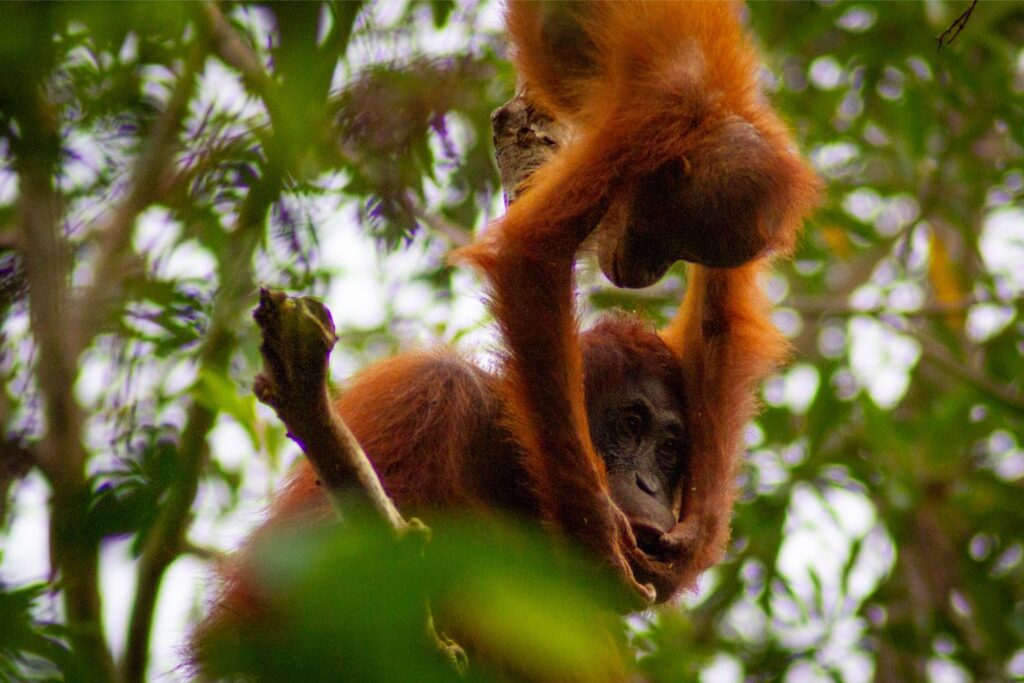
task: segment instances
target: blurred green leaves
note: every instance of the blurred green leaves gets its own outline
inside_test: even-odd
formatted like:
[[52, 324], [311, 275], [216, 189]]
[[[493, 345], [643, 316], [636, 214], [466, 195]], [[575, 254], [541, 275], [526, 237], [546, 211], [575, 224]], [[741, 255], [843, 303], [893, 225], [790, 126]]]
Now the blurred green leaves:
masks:
[[0, 681], [45, 682], [73, 680], [77, 674], [75, 661], [65, 643], [66, 629], [57, 624], [38, 621], [30, 616], [32, 607], [49, 588], [44, 584], [35, 584], [14, 588], [0, 585]]
[[100, 539], [113, 536], [135, 535], [132, 551], [137, 554], [156, 518], [160, 507], [166, 503], [166, 494], [173, 481], [183, 474], [177, 455], [175, 443], [176, 434], [153, 428], [141, 429], [134, 442], [132, 457], [121, 462], [119, 467], [96, 477], [94, 494], [89, 510], [88, 529]]
[[[556, 552], [544, 536], [505, 523], [447, 519], [434, 521], [429, 542], [415, 534], [397, 540], [373, 513], [355, 514], [342, 524], [317, 529], [304, 526], [261, 538], [252, 556], [261, 593], [273, 597], [261, 608], [274, 615], [272, 625], [243, 631], [242, 638], [212, 639], [209, 656], [217, 675], [253, 675], [262, 680], [337, 680], [338, 676], [360, 681], [421, 681], [534, 679], [554, 676], [585, 680], [612, 680], [621, 669], [622, 650], [614, 635], [619, 629], [611, 607], [619, 590], [614, 582], [563, 551]], [[444, 657], [427, 628], [428, 605], [437, 632], [454, 639], [470, 652], [468, 673], [461, 677]]]

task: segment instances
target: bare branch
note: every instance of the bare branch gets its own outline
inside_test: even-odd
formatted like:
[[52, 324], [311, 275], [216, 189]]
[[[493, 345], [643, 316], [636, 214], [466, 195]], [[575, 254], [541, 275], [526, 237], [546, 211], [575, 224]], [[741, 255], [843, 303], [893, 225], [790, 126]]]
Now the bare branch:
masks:
[[197, 558], [205, 562], [214, 563], [219, 563], [229, 558], [228, 554], [218, 549], [205, 546], [196, 543], [188, 539], [186, 539], [181, 542], [180, 552]]
[[940, 343], [922, 332], [909, 330], [903, 321], [892, 315], [879, 315], [879, 320], [889, 328], [901, 334], [909, 335], [920, 344], [924, 358], [941, 369], [973, 386], [977, 389], [993, 398], [996, 402], [1013, 411], [1024, 414], [1024, 395], [1010, 387], [997, 382], [985, 374], [975, 371], [958, 360]]
[[[470, 230], [460, 225], [451, 222], [441, 216], [428, 212], [411, 193], [407, 192], [398, 196], [398, 200], [406, 213], [427, 225], [431, 229], [447, 238], [456, 247], [467, 246], [472, 241], [472, 234]], [[361, 160], [352, 155], [346, 155], [347, 162], [354, 165], [362, 164]]]
[[517, 95], [490, 114], [494, 137], [495, 153], [505, 194], [506, 206], [512, 203], [522, 191], [524, 181], [538, 168], [548, 161], [557, 151], [569, 132], [550, 116], [530, 103], [521, 95]]
[[925, 358], [937, 366], [973, 386], [977, 389], [993, 398], [996, 402], [1011, 410], [1024, 416], [1024, 395], [1008, 386], [997, 383], [990, 377], [974, 370], [960, 362], [941, 344], [926, 336], [916, 334], [915, 339], [921, 344], [922, 352]]
[[425, 224], [431, 229], [447, 238], [454, 247], [468, 246], [472, 239], [472, 233], [465, 228], [435, 214], [430, 213], [423, 208], [415, 204], [409, 204], [414, 216]]
[[[850, 306], [846, 297], [795, 298], [787, 301], [784, 305], [804, 315], [818, 317], [837, 317], [870, 316], [876, 318], [892, 330], [911, 337], [920, 344], [925, 359], [941, 369], [973, 386], [1013, 411], [1024, 413], [1024, 395], [961, 363], [941, 344], [920, 331], [908, 328], [904, 319], [940, 318], [964, 312], [981, 301], [978, 297], [969, 296], [956, 303], [945, 304], [937, 302], [909, 311], [898, 311], [886, 307], [858, 308]], [[1003, 303], [1015, 306], [1020, 304], [1024, 299], [1017, 298]]]
[[410, 528], [384, 490], [370, 462], [350, 430], [333, 408], [327, 389], [328, 359], [337, 338], [330, 312], [323, 304], [309, 297], [289, 298], [281, 292], [262, 290], [258, 307], [253, 314], [263, 334], [261, 349], [265, 371], [256, 377], [254, 388], [257, 398], [274, 409], [287, 428], [289, 435], [302, 447], [337, 511], [343, 515], [352, 492], [362, 493], [387, 522], [399, 533]]
[[202, 17], [205, 22], [205, 28], [213, 41], [216, 52], [224, 62], [241, 73], [247, 84], [264, 99], [273, 90], [272, 81], [258, 58], [251, 48], [225, 18], [216, 3], [208, 2], [203, 5]]
[[979, 0], [972, 0], [971, 5], [958, 17], [952, 23], [941, 35], [936, 38], [937, 44], [936, 51], [940, 50], [945, 45], [950, 45], [960, 34], [966, 25]]
[[35, 373], [42, 397], [46, 426], [38, 448], [38, 462], [51, 487], [50, 518], [51, 566], [59, 573], [71, 639], [95, 680], [115, 680], [114, 664], [104, 633], [98, 578], [98, 545], [85, 525], [89, 499], [86, 472], [87, 451], [82, 439], [82, 414], [72, 391], [77, 375], [77, 355], [69, 349], [72, 314], [69, 299], [70, 250], [61, 232], [62, 206], [52, 178], [59, 151], [59, 118], [56, 109], [38, 91], [32, 101], [24, 103], [25, 114], [19, 122], [24, 136], [14, 148], [19, 189], [18, 206], [27, 281], [30, 322], [37, 349]]
[[[887, 306], [857, 307], [850, 305], [848, 296], [827, 296], [823, 297], [791, 297], [780, 304], [804, 315], [816, 317], [848, 317], [860, 315], [878, 317], [889, 315], [897, 315], [909, 318], [941, 318], [951, 315], [963, 313], [984, 300], [976, 296], [965, 297], [959, 301], [951, 303], [933, 302], [910, 310], [898, 310]], [[1017, 305], [1024, 300], [1019, 298], [1003, 302], [994, 302], [1009, 305]]]

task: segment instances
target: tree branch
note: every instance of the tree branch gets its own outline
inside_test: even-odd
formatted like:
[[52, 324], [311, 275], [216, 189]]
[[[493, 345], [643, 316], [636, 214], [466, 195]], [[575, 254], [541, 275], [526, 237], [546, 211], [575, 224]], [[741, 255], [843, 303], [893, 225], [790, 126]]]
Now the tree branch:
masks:
[[225, 18], [216, 4], [212, 2], [205, 2], [202, 8], [202, 17], [204, 28], [211, 38], [218, 56], [227, 64], [239, 72], [249, 87], [263, 98], [273, 97], [273, 82], [264, 69], [259, 59], [250, 47]]
[[966, 366], [953, 357], [943, 345], [924, 335], [913, 336], [921, 344], [922, 353], [926, 359], [935, 365], [966, 382], [991, 397], [998, 403], [1010, 410], [1024, 416], [1024, 395], [1007, 386], [997, 383], [991, 378]]
[[344, 515], [353, 490], [361, 494], [398, 533], [410, 528], [385, 491], [372, 465], [350, 430], [333, 408], [327, 388], [328, 358], [337, 338], [330, 312], [323, 304], [309, 297], [290, 298], [282, 293], [263, 289], [254, 317], [264, 337], [260, 350], [264, 360], [264, 372], [256, 377], [253, 390], [259, 400], [273, 408], [287, 428], [289, 436], [302, 447], [339, 515]]
[[[850, 317], [860, 315], [878, 317], [889, 315], [898, 315], [908, 318], [941, 318], [954, 314], [963, 313], [975, 305], [984, 301], [975, 296], [968, 296], [956, 302], [950, 303], [934, 302], [909, 310], [899, 310], [886, 306], [878, 306], [866, 308], [859, 308], [850, 305], [848, 297], [844, 296], [806, 297], [792, 297], [784, 301], [781, 305], [794, 310], [803, 315], [817, 317]], [[1015, 306], [1020, 304], [1024, 299], [1017, 298], [1006, 301], [994, 302], [1003, 305]]]
[[430, 213], [410, 198], [408, 208], [411, 214], [417, 219], [421, 221], [434, 231], [444, 236], [456, 247], [468, 246], [472, 239], [471, 232], [463, 227], [435, 214]]
[[494, 138], [495, 154], [505, 194], [505, 205], [509, 205], [518, 198], [524, 188], [524, 181], [538, 168], [548, 161], [557, 151], [569, 132], [549, 115], [533, 106], [520, 93], [490, 114]]
[[180, 550], [182, 554], [187, 554], [197, 558], [205, 562], [218, 563], [227, 559], [228, 554], [218, 549], [200, 545], [188, 539], [183, 539]]
[[[189, 407], [179, 446], [180, 473], [172, 485], [143, 548], [138, 567], [135, 598], [129, 624], [128, 639], [122, 668], [124, 680], [130, 683], [144, 680], [148, 658], [150, 633], [156, 603], [167, 568], [187, 549], [185, 535], [192, 518], [192, 508], [198, 489], [198, 482], [209, 455], [208, 436], [218, 412], [194, 397]], [[199, 355], [200, 377], [207, 372], [224, 373], [237, 343], [236, 331], [241, 323], [239, 318], [253, 292], [252, 259], [262, 237], [267, 212], [280, 193], [281, 181], [275, 173], [266, 170], [267, 175], [251, 188], [240, 210], [236, 228], [220, 259], [220, 279], [222, 286], [215, 299], [209, 330]]]
[[90, 681], [115, 681], [115, 670], [104, 632], [98, 580], [98, 543], [86, 525], [89, 493], [86, 477], [87, 451], [82, 439], [82, 414], [72, 391], [77, 375], [77, 354], [71, 348], [73, 310], [69, 305], [70, 250], [61, 232], [62, 205], [52, 179], [60, 153], [59, 115], [38, 86], [19, 119], [23, 137], [12, 145], [19, 182], [18, 207], [28, 289], [30, 323], [37, 349], [35, 373], [42, 397], [46, 428], [39, 444], [38, 462], [51, 487], [50, 516], [51, 567], [59, 572], [72, 644], [81, 656]]
[[946, 30], [936, 38], [937, 43], [936, 50], [940, 50], [943, 46], [951, 44], [959, 35], [965, 27], [979, 0], [972, 0], [971, 5], [962, 14], [958, 16]]
[[948, 373], [966, 382], [991, 397], [998, 403], [1015, 412], [1024, 414], [1024, 395], [1008, 386], [999, 384], [989, 377], [970, 368], [960, 362], [940, 343], [920, 332], [910, 331], [901, 320], [892, 315], [879, 315], [878, 319], [885, 325], [897, 333], [909, 336], [920, 344], [924, 358]]
[[[935, 303], [909, 311], [897, 311], [883, 307], [863, 309], [851, 307], [845, 297], [833, 298], [806, 298], [788, 300], [785, 305], [804, 315], [820, 317], [837, 316], [850, 317], [860, 315], [875, 317], [893, 331], [912, 337], [920, 344], [924, 358], [941, 369], [975, 387], [1005, 407], [1015, 412], [1024, 414], [1024, 395], [961, 363], [941, 344], [919, 331], [909, 330], [898, 318], [940, 318], [957, 313], [962, 313], [981, 301], [976, 297], [971, 296], [952, 304]], [[1015, 306], [1021, 302], [1020, 297], [1003, 303]]]
[[[194, 399], [189, 409], [180, 447], [182, 473], [173, 487], [148, 539], [139, 564], [136, 596], [129, 626], [129, 634], [123, 667], [128, 683], [144, 680], [153, 614], [161, 583], [168, 567], [186, 549], [185, 532], [191, 520], [191, 508], [197, 492], [199, 476], [208, 459], [209, 449], [207, 438], [216, 418], [216, 411]], [[264, 177], [252, 186], [239, 212], [235, 232], [220, 260], [222, 286], [216, 298], [209, 331], [200, 355], [200, 368], [216, 372], [224, 372], [235, 347], [239, 312], [244, 309], [253, 291], [252, 258], [262, 237], [267, 212], [280, 193], [282, 186], [279, 159], [271, 158], [264, 168]], [[278, 104], [276, 87], [254, 53], [225, 18], [215, 3], [203, 3], [200, 15], [201, 28], [222, 60], [240, 72], [245, 83], [259, 94], [269, 112]]]

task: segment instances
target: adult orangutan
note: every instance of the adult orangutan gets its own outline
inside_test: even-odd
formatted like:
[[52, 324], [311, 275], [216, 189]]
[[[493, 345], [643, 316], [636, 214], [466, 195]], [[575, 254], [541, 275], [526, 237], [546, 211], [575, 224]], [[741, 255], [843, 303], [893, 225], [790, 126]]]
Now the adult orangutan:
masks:
[[[570, 538], [648, 598], [670, 600], [719, 559], [727, 542], [742, 428], [756, 411], [755, 386], [783, 358], [787, 344], [768, 319], [770, 305], [757, 282], [773, 254], [787, 253], [818, 192], [818, 180], [795, 151], [788, 132], [757, 87], [757, 56], [732, 4], [626, 1], [602, 3], [509, 3], [506, 20], [526, 95], [573, 128], [573, 140], [527, 180], [527, 190], [478, 242], [457, 252], [454, 260], [479, 268], [490, 289], [490, 306], [504, 338], [505, 360], [498, 371], [487, 372], [448, 349], [404, 354], [369, 368], [351, 381], [336, 406], [370, 459], [387, 492], [402, 511], [429, 519], [433, 511], [490, 508], [542, 523], [552, 533]], [[656, 332], [634, 317], [612, 314], [581, 334], [574, 313], [574, 263], [585, 241], [596, 249], [604, 272], [620, 286], [648, 286], [679, 258], [690, 262], [685, 298], [670, 325]], [[245, 554], [226, 571], [226, 585], [201, 633], [259, 618], [259, 587], [247, 576]], [[315, 472], [304, 462], [295, 471], [272, 507], [266, 526], [332, 514]]]

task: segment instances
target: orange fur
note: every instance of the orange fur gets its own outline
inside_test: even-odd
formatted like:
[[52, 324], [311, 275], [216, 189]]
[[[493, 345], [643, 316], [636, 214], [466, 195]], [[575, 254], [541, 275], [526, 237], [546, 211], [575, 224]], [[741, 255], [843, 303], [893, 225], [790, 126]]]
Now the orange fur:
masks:
[[[630, 581], [654, 584], [662, 601], [679, 594], [722, 555], [727, 540], [743, 426], [756, 411], [755, 385], [786, 356], [786, 342], [769, 320], [769, 304], [758, 283], [772, 253], [786, 253], [817, 196], [817, 179], [795, 152], [785, 126], [760, 95], [756, 81], [757, 56], [738, 22], [735, 4], [689, 2], [647, 3], [625, 0], [597, 5], [512, 3], [506, 16], [518, 66], [531, 96], [576, 128], [575, 139], [530, 178], [528, 190], [479, 241], [454, 256], [482, 270], [490, 290], [490, 306], [504, 337], [506, 356], [500, 373], [489, 374], [448, 351], [402, 355], [363, 372], [342, 396], [337, 407], [375, 465], [385, 488], [404, 512], [428, 517], [436, 509], [496, 509], [541, 522], [554, 532], [573, 539]], [[678, 492], [679, 522], [669, 535], [674, 551], [657, 559], [640, 552], [610, 497], [603, 462], [591, 443], [585, 406], [584, 372], [591, 386], [615, 392], [615, 382], [593, 380], [608, 371], [600, 349], [612, 344], [653, 373], [679, 372], [685, 395], [687, 466]], [[674, 320], [656, 336], [632, 320], [608, 320], [580, 336], [574, 312], [574, 266], [577, 252], [603, 220], [615, 234], [603, 247], [626, 280], [650, 278], [646, 252], [670, 264], [684, 254], [710, 263], [728, 259], [745, 265], [726, 269], [691, 264], [686, 296]], [[228, 568], [226, 589], [198, 635], [259, 620], [242, 553]], [[276, 502], [266, 526], [270, 529], [286, 520], [330, 514], [311, 467], [302, 463]], [[646, 207], [637, 200], [652, 197], [686, 210], [663, 221], [661, 202]], [[743, 165], [745, 152], [751, 150], [753, 175]]]
[[[477, 243], [456, 253], [455, 260], [471, 263], [484, 273], [492, 293], [491, 305], [510, 353], [503, 390], [530, 470], [537, 473], [546, 519], [615, 565], [625, 557], [634, 575], [674, 595], [720, 557], [727, 540], [743, 426], [756, 412], [755, 385], [784, 358], [787, 344], [768, 319], [769, 305], [757, 281], [770, 255], [790, 252], [801, 224], [817, 200], [819, 181], [798, 154], [784, 124], [764, 99], [757, 84], [758, 56], [739, 22], [735, 3], [619, 1], [594, 3], [510, 2], [506, 17], [516, 63], [528, 97], [576, 128], [573, 140], [528, 180], [528, 190]], [[603, 469], [586, 433], [579, 345], [572, 308], [574, 256], [604, 217], [614, 234], [597, 247], [613, 269], [613, 280], [644, 284], [679, 257], [710, 264], [755, 262], [729, 269], [692, 265], [686, 297], [674, 321], [661, 334], [682, 362], [687, 396], [691, 459], [677, 528], [678, 556], [660, 564], [635, 551], [595, 498], [605, 495]], [[662, 169], [678, 161], [682, 179], [660, 188]], [[636, 205], [637, 196], [664, 199], [655, 206]], [[679, 208], [679, 215], [658, 215]]]
[[528, 96], [575, 129], [574, 139], [558, 156], [528, 179], [531, 190], [483, 240], [465, 253], [468, 260], [484, 260], [483, 251], [502, 252], [513, 241], [521, 251], [556, 247], [560, 257], [574, 252], [595, 227], [595, 216], [606, 218], [597, 242], [603, 271], [617, 284], [634, 287], [653, 283], [678, 258], [715, 266], [734, 266], [771, 252], [788, 253], [794, 245], [798, 227], [817, 200], [819, 181], [798, 155], [786, 127], [766, 101], [757, 82], [758, 54], [738, 21], [738, 5], [722, 2], [649, 2], [624, 0], [597, 3], [513, 2], [506, 9], [514, 58]]

